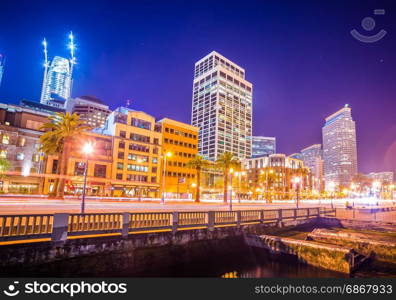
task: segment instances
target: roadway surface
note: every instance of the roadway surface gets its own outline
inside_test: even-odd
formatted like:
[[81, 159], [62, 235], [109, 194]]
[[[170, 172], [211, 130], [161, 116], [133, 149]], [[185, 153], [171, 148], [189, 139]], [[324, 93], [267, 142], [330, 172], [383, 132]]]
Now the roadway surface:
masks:
[[[229, 204], [226, 205], [219, 201], [215, 203], [205, 202], [197, 204], [193, 202], [184, 202], [168, 200], [164, 204], [160, 204], [159, 201], [153, 202], [144, 201], [110, 200], [88, 200], [86, 203], [86, 213], [111, 212], [134, 212], [157, 211], [198, 211], [221, 210], [229, 210]], [[56, 199], [36, 199], [0, 198], [0, 214], [47, 214], [66, 212], [71, 213], [80, 213], [81, 200], [68, 199], [62, 200]], [[264, 209], [294, 208], [297, 206], [293, 203], [279, 204], [251, 203], [237, 203], [237, 201], [231, 205], [233, 210]], [[325, 205], [313, 204], [300, 204], [299, 207], [316, 207]]]
[[[164, 204], [160, 204], [159, 200], [151, 201], [141, 201], [125, 199], [90, 199], [86, 201], [86, 213], [114, 212], [138, 212], [161, 211], [199, 211], [222, 210], [229, 210], [229, 204], [225, 204], [221, 201], [213, 202], [202, 202], [197, 204], [190, 200], [182, 201], [166, 200]], [[64, 200], [22, 196], [15, 197], [11, 196], [0, 196], [0, 215], [15, 214], [49, 214], [65, 212], [72, 213], [79, 213], [81, 208], [81, 199], [64, 199]], [[291, 201], [287, 203], [274, 203], [268, 204], [261, 201], [258, 203], [246, 202], [238, 203], [238, 200], [233, 200], [232, 210], [277, 209], [296, 208], [296, 204]], [[332, 207], [329, 202], [325, 203], [317, 201], [309, 203], [300, 203], [299, 208], [316, 207]], [[341, 200], [334, 204], [338, 208], [345, 208], [345, 200]], [[395, 203], [386, 203], [386, 207]], [[372, 208], [377, 207], [369, 205]]]

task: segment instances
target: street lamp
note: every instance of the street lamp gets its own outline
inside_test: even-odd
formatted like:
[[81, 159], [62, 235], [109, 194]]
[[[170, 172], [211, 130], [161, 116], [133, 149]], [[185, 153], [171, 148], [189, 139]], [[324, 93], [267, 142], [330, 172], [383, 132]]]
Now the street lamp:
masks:
[[167, 164], [167, 158], [170, 158], [172, 155], [172, 153], [168, 151], [168, 152], [165, 153], [164, 158], [163, 179], [162, 177], [162, 186], [163, 192], [162, 190], [161, 204], [165, 204], [165, 192], [166, 194], [165, 185], [166, 168]]
[[86, 161], [84, 169], [84, 179], [82, 197], [81, 210], [81, 214], [84, 214], [85, 212], [85, 205], [86, 187], [87, 177], [88, 163], [88, 159], [89, 155], [93, 152], [94, 148], [92, 143], [91, 142], [87, 142], [83, 147], [82, 151], [86, 156]]
[[296, 207], [298, 210], [299, 206], [299, 195], [300, 187], [301, 177], [293, 177], [292, 182], [295, 184], [297, 192], [296, 203]]
[[232, 182], [233, 176], [232, 176], [234, 171], [233, 168], [230, 168], [229, 171], [230, 185], [228, 187], [228, 192], [230, 196], [229, 199], [229, 208], [231, 212], [232, 210]]
[[331, 180], [328, 184], [329, 189], [331, 193], [331, 208], [333, 209], [334, 207], [333, 200], [335, 188], [335, 183], [332, 181]]
[[[142, 191], [141, 186], [137, 186], [137, 191], [138, 201], [140, 202], [142, 200], [141, 197]], [[137, 158], [137, 163], [139, 163], [139, 164], [143, 162], [144, 161], [140, 158]], [[135, 195], [136, 193], [136, 188], [135, 190]]]

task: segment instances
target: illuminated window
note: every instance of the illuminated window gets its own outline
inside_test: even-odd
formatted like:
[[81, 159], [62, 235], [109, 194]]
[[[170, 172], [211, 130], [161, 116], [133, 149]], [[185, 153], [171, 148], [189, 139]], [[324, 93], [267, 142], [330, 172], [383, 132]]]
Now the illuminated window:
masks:
[[5, 144], [9, 144], [9, 139], [10, 139], [8, 135], [3, 135], [2, 139], [2, 143]]
[[25, 146], [26, 140], [24, 137], [19, 137], [18, 142], [18, 146], [21, 147]]
[[0, 158], [7, 158], [7, 151], [5, 150], [1, 150], [0, 153]]

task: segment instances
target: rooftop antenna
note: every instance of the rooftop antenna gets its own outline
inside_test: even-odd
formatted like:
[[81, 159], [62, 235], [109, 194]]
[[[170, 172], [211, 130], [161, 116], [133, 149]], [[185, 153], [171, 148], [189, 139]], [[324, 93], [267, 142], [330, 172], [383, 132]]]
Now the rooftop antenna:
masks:
[[73, 71], [73, 67], [76, 63], [76, 59], [74, 55], [76, 47], [76, 46], [74, 43], [74, 36], [72, 32], [73, 31], [70, 31], [69, 38], [69, 42], [68, 47], [70, 50], [70, 60], [69, 58], [70, 64], [70, 98], [71, 96], [72, 84], [73, 82], [72, 77]]
[[46, 104], [45, 93], [47, 77], [48, 70], [49, 64], [48, 58], [47, 43], [45, 37], [42, 42], [43, 47], [44, 59], [44, 74], [43, 79], [42, 90], [41, 94], [40, 103]]
[[129, 99], [127, 99], [126, 102], [126, 108], [130, 108], [129, 107], [131, 103], [131, 100]]

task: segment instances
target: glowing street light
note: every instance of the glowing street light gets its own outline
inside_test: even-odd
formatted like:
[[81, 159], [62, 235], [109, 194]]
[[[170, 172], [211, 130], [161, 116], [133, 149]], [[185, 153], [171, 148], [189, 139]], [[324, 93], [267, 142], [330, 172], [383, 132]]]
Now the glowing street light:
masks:
[[166, 181], [165, 178], [166, 174], [167, 158], [173, 157], [172, 156], [172, 152], [168, 151], [168, 153], [167, 151], [163, 157], [164, 161], [163, 175], [162, 182], [162, 191], [161, 204], [165, 204], [165, 196], [166, 192], [165, 185]]
[[297, 192], [296, 203], [296, 207], [298, 210], [299, 206], [299, 196], [300, 188], [300, 184], [302, 180], [301, 177], [293, 177], [292, 180], [292, 184], [293, 182], [296, 187]]
[[86, 142], [88, 143], [84, 144], [82, 151], [86, 156], [86, 161], [84, 169], [84, 179], [82, 195], [81, 211], [81, 215], [85, 213], [85, 205], [86, 187], [87, 177], [88, 163], [88, 159], [89, 155], [93, 153], [94, 149], [94, 147], [92, 143], [90, 142]]

